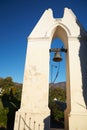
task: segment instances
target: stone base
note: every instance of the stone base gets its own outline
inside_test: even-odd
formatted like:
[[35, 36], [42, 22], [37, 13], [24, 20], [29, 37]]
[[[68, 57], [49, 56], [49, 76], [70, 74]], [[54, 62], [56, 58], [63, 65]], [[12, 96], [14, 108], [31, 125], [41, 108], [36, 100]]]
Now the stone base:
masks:
[[37, 112], [33, 112], [22, 110], [24, 109], [19, 109], [16, 113], [15, 119], [14, 130], [50, 130], [50, 110], [36, 113]]
[[75, 114], [70, 114], [69, 119], [69, 130], [87, 130], [87, 113], [75, 113], [77, 114], [73, 113]]

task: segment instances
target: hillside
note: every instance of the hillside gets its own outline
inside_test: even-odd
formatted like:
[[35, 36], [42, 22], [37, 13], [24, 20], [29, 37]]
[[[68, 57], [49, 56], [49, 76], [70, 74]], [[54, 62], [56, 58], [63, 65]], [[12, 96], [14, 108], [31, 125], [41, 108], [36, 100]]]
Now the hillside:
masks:
[[49, 87], [55, 88], [60, 87], [64, 89], [66, 89], [66, 82], [60, 82], [58, 83], [53, 83], [55, 84], [51, 83], [50, 82]]

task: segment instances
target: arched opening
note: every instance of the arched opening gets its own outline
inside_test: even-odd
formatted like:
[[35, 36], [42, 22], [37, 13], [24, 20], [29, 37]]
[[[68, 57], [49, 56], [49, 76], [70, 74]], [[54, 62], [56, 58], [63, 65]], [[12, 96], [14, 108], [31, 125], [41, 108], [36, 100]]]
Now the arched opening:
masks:
[[[49, 90], [50, 88], [49, 95], [49, 106], [51, 110], [51, 121], [50, 125], [52, 125], [49, 127], [54, 128], [64, 128], [64, 111], [66, 107], [66, 73], [65, 60], [66, 62], [65, 57], [65, 53], [61, 53], [60, 55], [62, 59], [62, 61], [60, 62], [54, 62], [53, 60], [54, 56], [54, 52], [52, 53], [50, 53], [50, 76], [49, 83], [50, 81], [49, 86], [50, 86]], [[51, 48], [60, 48], [64, 46], [61, 40], [57, 38], [55, 38], [52, 43], [51, 46]]]
[[[69, 102], [69, 99], [68, 94], [69, 96], [69, 90], [66, 90], [66, 87], [69, 83], [69, 79], [68, 64], [68, 60], [67, 53], [60, 52], [60, 56], [62, 57], [62, 61], [60, 62], [53, 62], [54, 52], [52, 53], [50, 53], [50, 73], [49, 82], [50, 86], [49, 95], [49, 106], [51, 109], [51, 123], [50, 127], [55, 128], [64, 128], [66, 124], [65, 123], [67, 119], [67, 117], [65, 117], [64, 111], [66, 110], [67, 102]], [[68, 37], [66, 31], [62, 28], [64, 27], [58, 26], [55, 28], [54, 29], [52, 33], [52, 37], [51, 48], [50, 46], [51, 50], [53, 48], [60, 48], [60, 50], [63, 46], [63, 48], [67, 48], [68, 50]], [[68, 98], [67, 100], [67, 96]]]
[[[66, 54], [62, 52], [59, 53], [60, 57], [62, 58], [61, 62], [57, 62], [53, 61], [53, 59], [55, 56], [55, 52], [51, 53], [50, 54], [50, 72], [49, 83], [56, 83], [66, 81], [66, 62], [65, 64], [66, 60]], [[64, 48], [64, 44], [63, 43], [59, 38], [54, 38], [56, 39], [53, 39], [51, 46], [51, 48]], [[58, 75], [57, 73], [58, 70]]]

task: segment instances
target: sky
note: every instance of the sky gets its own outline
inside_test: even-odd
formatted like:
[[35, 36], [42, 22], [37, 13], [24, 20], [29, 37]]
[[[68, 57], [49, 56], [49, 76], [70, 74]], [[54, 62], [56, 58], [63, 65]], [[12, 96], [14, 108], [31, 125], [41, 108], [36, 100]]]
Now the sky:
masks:
[[[62, 18], [63, 16], [64, 8], [67, 7], [71, 9], [73, 9], [72, 10], [78, 19], [85, 29], [86, 31], [87, 29], [87, 0], [0, 0], [0, 77], [5, 78], [10, 76], [11, 77], [12, 77], [14, 82], [18, 82], [21, 83], [23, 82], [24, 70], [26, 54], [27, 44], [27, 37], [28, 37], [45, 10], [51, 8], [53, 11], [54, 18]], [[63, 61], [59, 64], [54, 64], [51, 60], [51, 65], [53, 69], [51, 69], [51, 76], [51, 80], [53, 76], [52, 75], [56, 75], [56, 71], [59, 70], [58, 68], [60, 68], [60, 74], [58, 81], [59, 82], [64, 80], [65, 81], [66, 80], [65, 71], [65, 59], [63, 55]], [[54, 41], [54, 46], [56, 46], [56, 44]]]

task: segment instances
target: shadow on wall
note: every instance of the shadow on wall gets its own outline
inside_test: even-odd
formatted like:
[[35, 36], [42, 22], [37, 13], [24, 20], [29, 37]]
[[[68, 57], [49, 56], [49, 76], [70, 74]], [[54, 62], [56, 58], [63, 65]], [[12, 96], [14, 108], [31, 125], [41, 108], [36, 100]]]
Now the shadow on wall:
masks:
[[82, 38], [83, 39], [79, 39], [80, 43], [80, 47], [79, 54], [81, 67], [82, 79], [82, 87], [83, 97], [85, 102], [86, 110], [87, 108], [87, 36], [84, 37], [84, 36], [81, 35], [83, 35], [83, 33], [81, 29], [80, 31], [81, 33], [80, 34], [82, 37]]
[[49, 130], [50, 126], [50, 116], [49, 116], [45, 119], [44, 120], [44, 130]]

